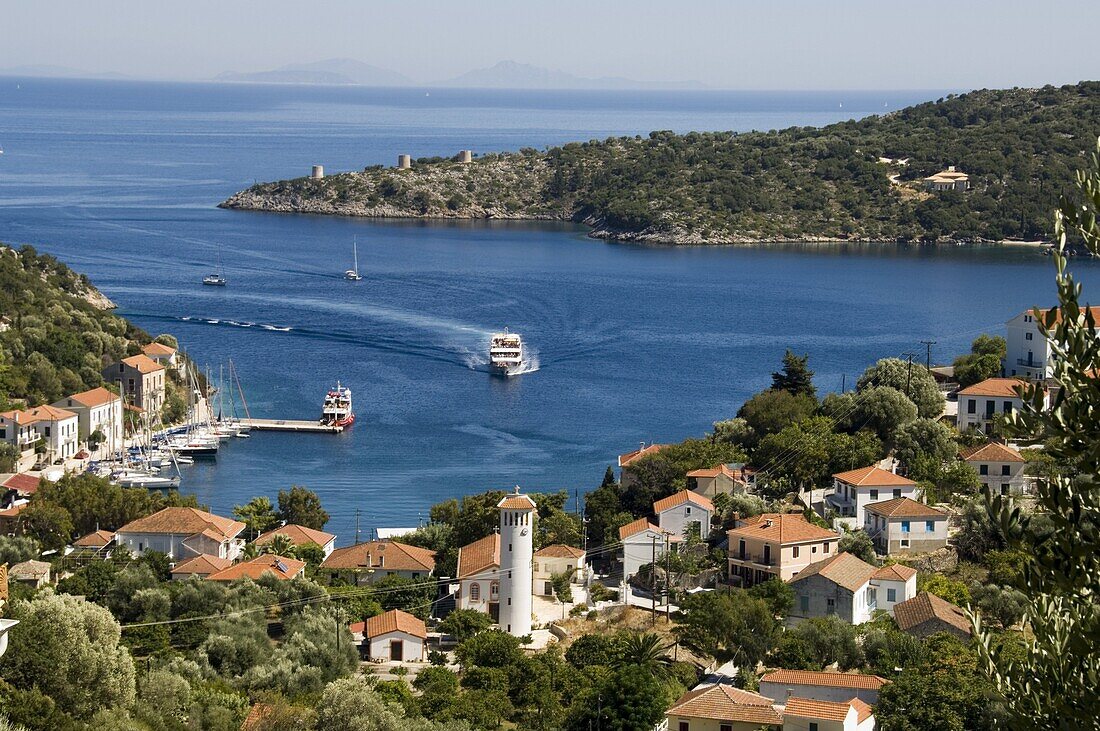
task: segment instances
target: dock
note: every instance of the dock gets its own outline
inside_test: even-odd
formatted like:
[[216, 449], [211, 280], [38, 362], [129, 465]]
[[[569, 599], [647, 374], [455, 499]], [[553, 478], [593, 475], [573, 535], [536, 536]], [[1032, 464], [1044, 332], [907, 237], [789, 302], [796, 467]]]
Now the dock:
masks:
[[323, 424], [315, 420], [263, 419], [252, 418], [246, 422], [255, 430], [322, 433], [341, 433], [346, 427], [335, 425]]

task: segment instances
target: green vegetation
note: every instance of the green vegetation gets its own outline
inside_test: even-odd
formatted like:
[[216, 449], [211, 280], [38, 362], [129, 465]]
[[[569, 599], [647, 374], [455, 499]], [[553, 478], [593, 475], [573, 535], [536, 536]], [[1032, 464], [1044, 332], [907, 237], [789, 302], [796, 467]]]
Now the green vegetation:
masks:
[[[808, 240], [849, 239], [905, 241], [1039, 239], [1051, 236], [1049, 214], [1078, 164], [1082, 139], [1091, 139], [1100, 109], [1100, 82], [1084, 82], [1073, 86], [976, 91], [910, 107], [894, 113], [826, 126], [751, 133], [700, 132], [678, 135], [670, 132], [569, 144], [547, 150], [483, 156], [468, 166], [445, 160], [420, 162], [409, 171], [376, 168], [314, 180], [303, 178], [253, 186], [221, 204], [226, 207], [375, 216], [558, 218], [590, 223], [599, 237], [672, 243], [733, 243], [757, 240]], [[920, 179], [955, 164], [970, 175], [970, 191], [924, 192]], [[878, 157], [909, 158], [905, 167], [878, 163]]]

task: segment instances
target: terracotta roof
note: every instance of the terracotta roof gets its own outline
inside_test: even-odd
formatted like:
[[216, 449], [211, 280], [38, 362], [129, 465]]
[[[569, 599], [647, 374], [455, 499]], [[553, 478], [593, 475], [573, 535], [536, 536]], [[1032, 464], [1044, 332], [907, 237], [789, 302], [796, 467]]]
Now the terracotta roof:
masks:
[[121, 362], [143, 374], [147, 374], [162, 370], [165, 368], [144, 354], [139, 354], [123, 359]]
[[146, 355], [152, 357], [157, 356], [161, 356], [161, 357], [174, 355], [177, 351], [176, 349], [161, 343], [154, 342], [146, 345], [142, 348], [142, 352]]
[[270, 542], [275, 536], [280, 534], [288, 537], [294, 546], [298, 546], [313, 543], [322, 547], [334, 539], [335, 535], [296, 524], [288, 524], [267, 532], [258, 537], [254, 542], [258, 545], [263, 545]]
[[879, 580], [906, 581], [916, 575], [917, 571], [911, 567], [900, 564], [889, 564], [876, 570], [871, 578]]
[[754, 471], [750, 468], [733, 469], [726, 464], [721, 464], [715, 467], [698, 469], [687, 472], [686, 477], [707, 478], [714, 478], [720, 475], [725, 475], [730, 478], [736, 480], [744, 481], [747, 474]]
[[30, 560], [17, 563], [11, 566], [8, 571], [9, 576], [17, 578], [40, 578], [48, 575], [52, 565], [46, 561]]
[[537, 509], [537, 505], [528, 495], [518, 494], [518, 487], [516, 493], [507, 495], [498, 502], [497, 509], [522, 510], [528, 509], [531, 510]]
[[23, 425], [32, 423], [36, 420], [32, 416], [29, 411], [19, 410], [7, 410], [9, 411], [0, 412], [0, 417], [8, 420], [16, 424]]
[[[21, 418], [12, 419], [20, 424], [29, 424], [41, 421], [56, 421], [65, 419], [76, 418], [76, 414], [70, 411], [56, 407], [47, 405], [42, 405], [18, 412]], [[5, 417], [11, 414], [15, 412], [5, 412]]]
[[633, 462], [646, 456], [651, 454], [655, 454], [669, 445], [665, 444], [651, 444], [637, 450], [624, 454], [618, 456], [618, 464], [620, 468], [628, 466]]
[[585, 550], [578, 548], [560, 544], [556, 544], [540, 548], [534, 555], [539, 557], [560, 558], [570, 558], [579, 559], [585, 555]]
[[73, 542], [74, 546], [84, 547], [101, 548], [113, 542], [114, 538], [114, 533], [106, 530], [98, 530], [80, 538]]
[[425, 623], [417, 617], [403, 611], [395, 609], [367, 619], [365, 623], [364, 632], [365, 637], [372, 638], [397, 631], [406, 633], [425, 640], [427, 636]]
[[169, 507], [150, 515], [133, 521], [118, 529], [117, 533], [154, 533], [180, 535], [193, 535], [209, 530], [214, 530], [221, 540], [235, 537], [246, 528], [244, 523], [209, 513], [196, 508], [184, 507]]
[[648, 518], [640, 518], [632, 522], [619, 528], [619, 537], [621, 541], [648, 530], [656, 532], [660, 532], [660, 528], [649, 522]]
[[0, 517], [7, 518], [17, 517], [30, 503], [28, 502], [24, 502], [6, 509], [0, 510]]
[[834, 555], [827, 559], [810, 564], [801, 570], [789, 581], [792, 584], [815, 575], [821, 575], [836, 584], [854, 592], [866, 584], [875, 572], [875, 568], [863, 561], [853, 554], [845, 552]]
[[959, 607], [933, 594], [926, 592], [919, 592], [916, 597], [894, 605], [894, 616], [899, 628], [906, 631], [932, 620], [937, 619], [970, 635], [972, 630], [970, 621]]
[[500, 537], [498, 533], [494, 533], [460, 548], [458, 554], [457, 575], [460, 579], [480, 573], [489, 568], [500, 567]]
[[742, 520], [741, 526], [728, 531], [729, 536], [764, 539], [785, 544], [832, 539], [837, 540], [838, 536], [834, 531], [820, 527], [809, 522], [799, 513], [767, 513]]
[[380, 568], [386, 570], [422, 572], [430, 573], [435, 567], [435, 553], [428, 549], [388, 540], [379, 540], [336, 549], [325, 559], [321, 566], [327, 569], [357, 569]]
[[[1089, 306], [1080, 308], [1082, 315], [1087, 311], [1093, 315], [1094, 321], [1100, 324], [1100, 306]], [[1056, 322], [1061, 322], [1062, 318], [1062, 313], [1061, 308], [1057, 307], [1042, 309], [1039, 310], [1039, 314], [1044, 318], [1052, 309], [1056, 314]], [[1028, 311], [1021, 314], [1030, 314], [1032, 311]]]
[[714, 511], [714, 506], [711, 500], [697, 493], [688, 490], [684, 490], [657, 501], [653, 505], [653, 511], [655, 515], [687, 502], [693, 503], [713, 513]]
[[62, 400], [65, 401], [71, 401], [87, 408], [91, 408], [116, 401], [120, 400], [120, 397], [103, 387], [93, 389], [71, 395]]
[[835, 474], [832, 476], [836, 479], [851, 485], [876, 487], [883, 486], [902, 486], [915, 485], [915, 482], [897, 474], [880, 468], [876, 466], [872, 466]]
[[272, 554], [264, 554], [249, 561], [241, 562], [211, 574], [206, 577], [209, 581], [231, 581], [246, 577], [254, 579], [258, 579], [265, 574], [270, 572], [280, 579], [289, 580], [298, 575], [304, 568], [305, 562]]
[[778, 725], [782, 723], [782, 718], [772, 705], [772, 700], [756, 693], [740, 690], [729, 685], [720, 684], [690, 691], [681, 696], [666, 712], [666, 716], [680, 716], [723, 721], [730, 721], [763, 725]]
[[786, 702], [783, 712], [784, 717], [793, 716], [800, 718], [843, 722], [853, 708], [847, 703], [841, 703], [816, 700], [798, 697], [789, 697]]
[[958, 395], [990, 396], [1012, 398], [1020, 398], [1016, 390], [1027, 382], [1017, 378], [990, 378], [967, 387], [958, 391]]
[[3, 482], [3, 487], [26, 495], [30, 495], [36, 492], [40, 482], [40, 478], [24, 473], [20, 473], [11, 476]]
[[778, 670], [766, 674], [760, 678], [760, 682], [768, 682], [783, 685], [805, 685], [825, 687], [858, 689], [865, 690], [878, 690], [889, 681], [875, 675], [829, 671], [789, 670]]
[[857, 697], [854, 697], [847, 703], [857, 710], [857, 723], [862, 723], [873, 715], [873, 708], [868, 704]]
[[945, 517], [945, 513], [939, 509], [905, 497], [866, 504], [865, 510], [885, 517], [929, 517], [940, 518]]
[[205, 577], [228, 568], [232, 565], [232, 560], [211, 555], [202, 554], [175, 564], [172, 569], [171, 574], [191, 574]]
[[274, 705], [258, 702], [251, 707], [248, 714], [240, 727], [240, 731], [263, 731], [267, 726], [267, 719], [275, 710]]
[[984, 462], [1022, 462], [1026, 461], [1018, 451], [1006, 445], [995, 442], [989, 442], [982, 445], [965, 449], [960, 452], [960, 458], [966, 461]]

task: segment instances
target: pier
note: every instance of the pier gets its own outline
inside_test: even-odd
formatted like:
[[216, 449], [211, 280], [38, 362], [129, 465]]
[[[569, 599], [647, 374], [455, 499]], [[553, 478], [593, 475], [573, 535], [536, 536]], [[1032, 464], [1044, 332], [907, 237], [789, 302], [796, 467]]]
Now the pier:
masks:
[[335, 425], [323, 424], [318, 421], [250, 418], [247, 422], [254, 430], [301, 432], [324, 433], [341, 433], [346, 427]]

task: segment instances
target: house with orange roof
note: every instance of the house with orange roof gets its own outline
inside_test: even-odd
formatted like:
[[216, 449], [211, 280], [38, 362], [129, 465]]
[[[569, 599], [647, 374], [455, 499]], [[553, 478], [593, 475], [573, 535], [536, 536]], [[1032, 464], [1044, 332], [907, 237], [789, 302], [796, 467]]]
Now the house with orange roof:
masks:
[[88, 556], [109, 558], [114, 544], [115, 536], [112, 531], [99, 529], [77, 539], [65, 550], [65, 555], [76, 553], [80, 556], [88, 557]]
[[926, 190], [933, 191], [940, 191], [951, 190], [964, 191], [970, 188], [969, 175], [961, 171], [957, 170], [955, 166], [948, 166], [947, 169], [936, 173], [923, 179], [923, 185]]
[[873, 731], [875, 727], [875, 718], [871, 706], [856, 697], [843, 702], [823, 701], [797, 697], [790, 697], [783, 708], [783, 731]]
[[622, 547], [621, 558], [623, 569], [623, 580], [627, 581], [639, 572], [640, 568], [662, 557], [672, 537], [658, 526], [653, 524], [648, 518], [641, 518], [619, 528], [619, 537]]
[[[995, 421], [997, 417], [1012, 413], [1023, 408], [1023, 401], [1017, 391], [1026, 383], [1020, 378], [997, 378], [988, 379], [959, 390], [957, 394], [958, 401], [957, 428], [962, 432], [973, 429], [986, 434], [993, 433]], [[1042, 405], [1046, 408], [1049, 404], [1049, 390]]]
[[259, 536], [254, 542], [258, 546], [262, 546], [271, 542], [277, 534], [286, 536], [294, 547], [311, 544], [315, 544], [321, 548], [326, 558], [332, 554], [335, 549], [335, 535], [322, 531], [295, 524], [287, 524], [273, 529]]
[[834, 492], [826, 497], [826, 506], [836, 511], [839, 521], [853, 528], [859, 528], [864, 524], [865, 518], [864, 510], [867, 505], [878, 501], [904, 497], [915, 498], [917, 494], [917, 484], [913, 481], [877, 466], [870, 466], [862, 468], [834, 474]]
[[965, 640], [972, 635], [972, 627], [970, 621], [961, 608], [933, 594], [926, 592], [920, 592], [913, 598], [898, 604], [894, 609], [894, 616], [899, 629], [911, 635], [922, 638], [941, 632], [947, 632]]
[[796, 697], [829, 702], [844, 702], [854, 697], [871, 706], [878, 704], [880, 690], [890, 682], [876, 675], [833, 671], [777, 670], [763, 674], [759, 682], [759, 692], [781, 706], [786, 704], [789, 698]]
[[35, 494], [37, 491], [41, 478], [27, 473], [17, 473], [19, 474], [0, 475], [0, 486], [6, 491], [13, 493], [15, 499], [28, 498]]
[[239, 579], [246, 578], [257, 580], [266, 575], [272, 575], [281, 580], [291, 580], [304, 575], [305, 562], [272, 554], [261, 554], [255, 558], [237, 563], [206, 576], [207, 580], [214, 581], [231, 582]]
[[974, 469], [981, 483], [989, 487], [991, 491], [1002, 495], [1015, 494], [1022, 494], [1030, 491], [1030, 481], [1025, 474], [1026, 460], [1018, 451], [1004, 444], [992, 442], [961, 450], [958, 457]]
[[22, 452], [29, 452], [40, 437], [35, 428], [36, 421], [28, 411], [20, 409], [0, 412], [0, 440], [16, 447]]
[[377, 540], [333, 550], [319, 568], [333, 572], [353, 574], [358, 585], [373, 584], [390, 575], [416, 580], [426, 580], [435, 569], [435, 552], [420, 547], [389, 540]]
[[732, 585], [747, 588], [775, 577], [787, 582], [810, 564], [835, 555], [838, 550], [839, 537], [836, 532], [810, 523], [803, 515], [795, 513], [766, 513], [761, 515], [738, 520], [735, 527], [728, 531], [729, 547], [729, 580]]
[[124, 525], [116, 531], [116, 544], [128, 548], [135, 556], [141, 556], [146, 551], [155, 551], [166, 554], [173, 562], [205, 554], [233, 561], [238, 558], [245, 542], [241, 536], [245, 528], [244, 523], [189, 507], [169, 507]]
[[866, 508], [864, 530], [874, 542], [877, 552], [884, 555], [893, 555], [934, 551], [946, 546], [948, 537], [948, 514], [944, 511], [909, 498], [902, 497], [870, 504]]
[[46, 461], [64, 460], [73, 457], [79, 449], [79, 433], [78, 418], [75, 413], [58, 407], [45, 405], [25, 409], [0, 412], [0, 440], [14, 445], [22, 452], [27, 452], [40, 442], [44, 445]]
[[872, 578], [877, 569], [856, 556], [845, 552], [811, 564], [803, 569], [788, 582], [795, 592], [795, 602], [789, 616], [792, 623], [805, 619], [836, 616], [853, 625], [861, 624], [870, 620], [873, 612], [877, 609], [877, 587], [872, 586]]
[[721, 464], [711, 468], [706, 468], [689, 471], [686, 475], [688, 489], [701, 495], [713, 499], [717, 494], [738, 495], [750, 491], [755, 485], [755, 472], [743, 464]]
[[123, 417], [122, 400], [120, 396], [103, 387], [93, 389], [70, 395], [54, 403], [53, 406], [67, 410], [77, 415], [79, 442], [88, 443], [92, 434], [103, 437], [97, 441], [107, 447], [109, 452], [113, 452], [123, 447]]
[[195, 577], [204, 579], [211, 575], [228, 568], [233, 565], [232, 561], [215, 556], [204, 554], [175, 563], [171, 568], [171, 580], [185, 580]]
[[917, 571], [911, 567], [900, 564], [888, 564], [877, 569], [872, 576], [872, 582], [877, 588], [876, 602], [879, 610], [888, 612], [893, 616], [894, 606], [917, 595], [916, 585]]
[[142, 353], [149, 358], [167, 369], [175, 369], [179, 366], [179, 361], [176, 348], [157, 342], [152, 342], [142, 347]]
[[551, 581], [552, 576], [556, 574], [570, 574], [572, 583], [583, 583], [586, 571], [584, 550], [576, 547], [559, 544], [554, 544], [540, 549], [534, 553], [533, 574], [533, 594], [544, 596], [554, 596]]
[[705, 540], [710, 534], [711, 521], [714, 514], [714, 504], [709, 498], [689, 490], [683, 490], [657, 501], [653, 505], [653, 514], [658, 518], [658, 526], [662, 531], [678, 538], [684, 538], [691, 533]]
[[459, 589], [456, 595], [456, 607], [460, 609], [470, 609], [488, 614], [494, 622], [499, 621], [500, 571], [500, 534], [495, 532], [487, 536], [460, 548], [458, 554], [456, 577], [459, 583]]
[[165, 400], [165, 378], [166, 372], [165, 367], [145, 354], [139, 354], [124, 359], [103, 369], [102, 376], [105, 381], [120, 386], [120, 391], [126, 403], [140, 408], [146, 413], [155, 416], [160, 410]]
[[643, 441], [638, 449], [618, 456], [618, 465], [620, 469], [620, 483], [622, 488], [627, 489], [634, 481], [634, 476], [631, 467], [640, 460], [648, 456], [658, 453], [670, 445], [653, 443], [647, 446]]
[[369, 659], [377, 661], [406, 662], [421, 662], [425, 660], [427, 632], [425, 623], [413, 615], [403, 611], [394, 609], [360, 622], [348, 625], [353, 637], [362, 637], [367, 647], [367, 655]]
[[[1053, 376], [1054, 356], [1049, 342], [1041, 332], [1033, 310], [1027, 310], [1010, 319], [1006, 324], [1006, 355], [1002, 365], [1002, 371], [1005, 376], [1016, 376], [1032, 380], [1043, 380]], [[1060, 307], [1040, 310], [1040, 316], [1044, 318], [1053, 310], [1055, 314], [1055, 320], [1060, 322], [1061, 314]], [[1100, 323], [1100, 306], [1082, 308], [1082, 315], [1086, 310], [1090, 312], [1096, 322]]]
[[685, 693], [665, 712], [668, 731], [758, 731], [762, 729], [779, 729], [783, 722], [782, 717], [773, 705], [772, 700], [760, 694], [740, 689], [723, 683], [696, 688]]

